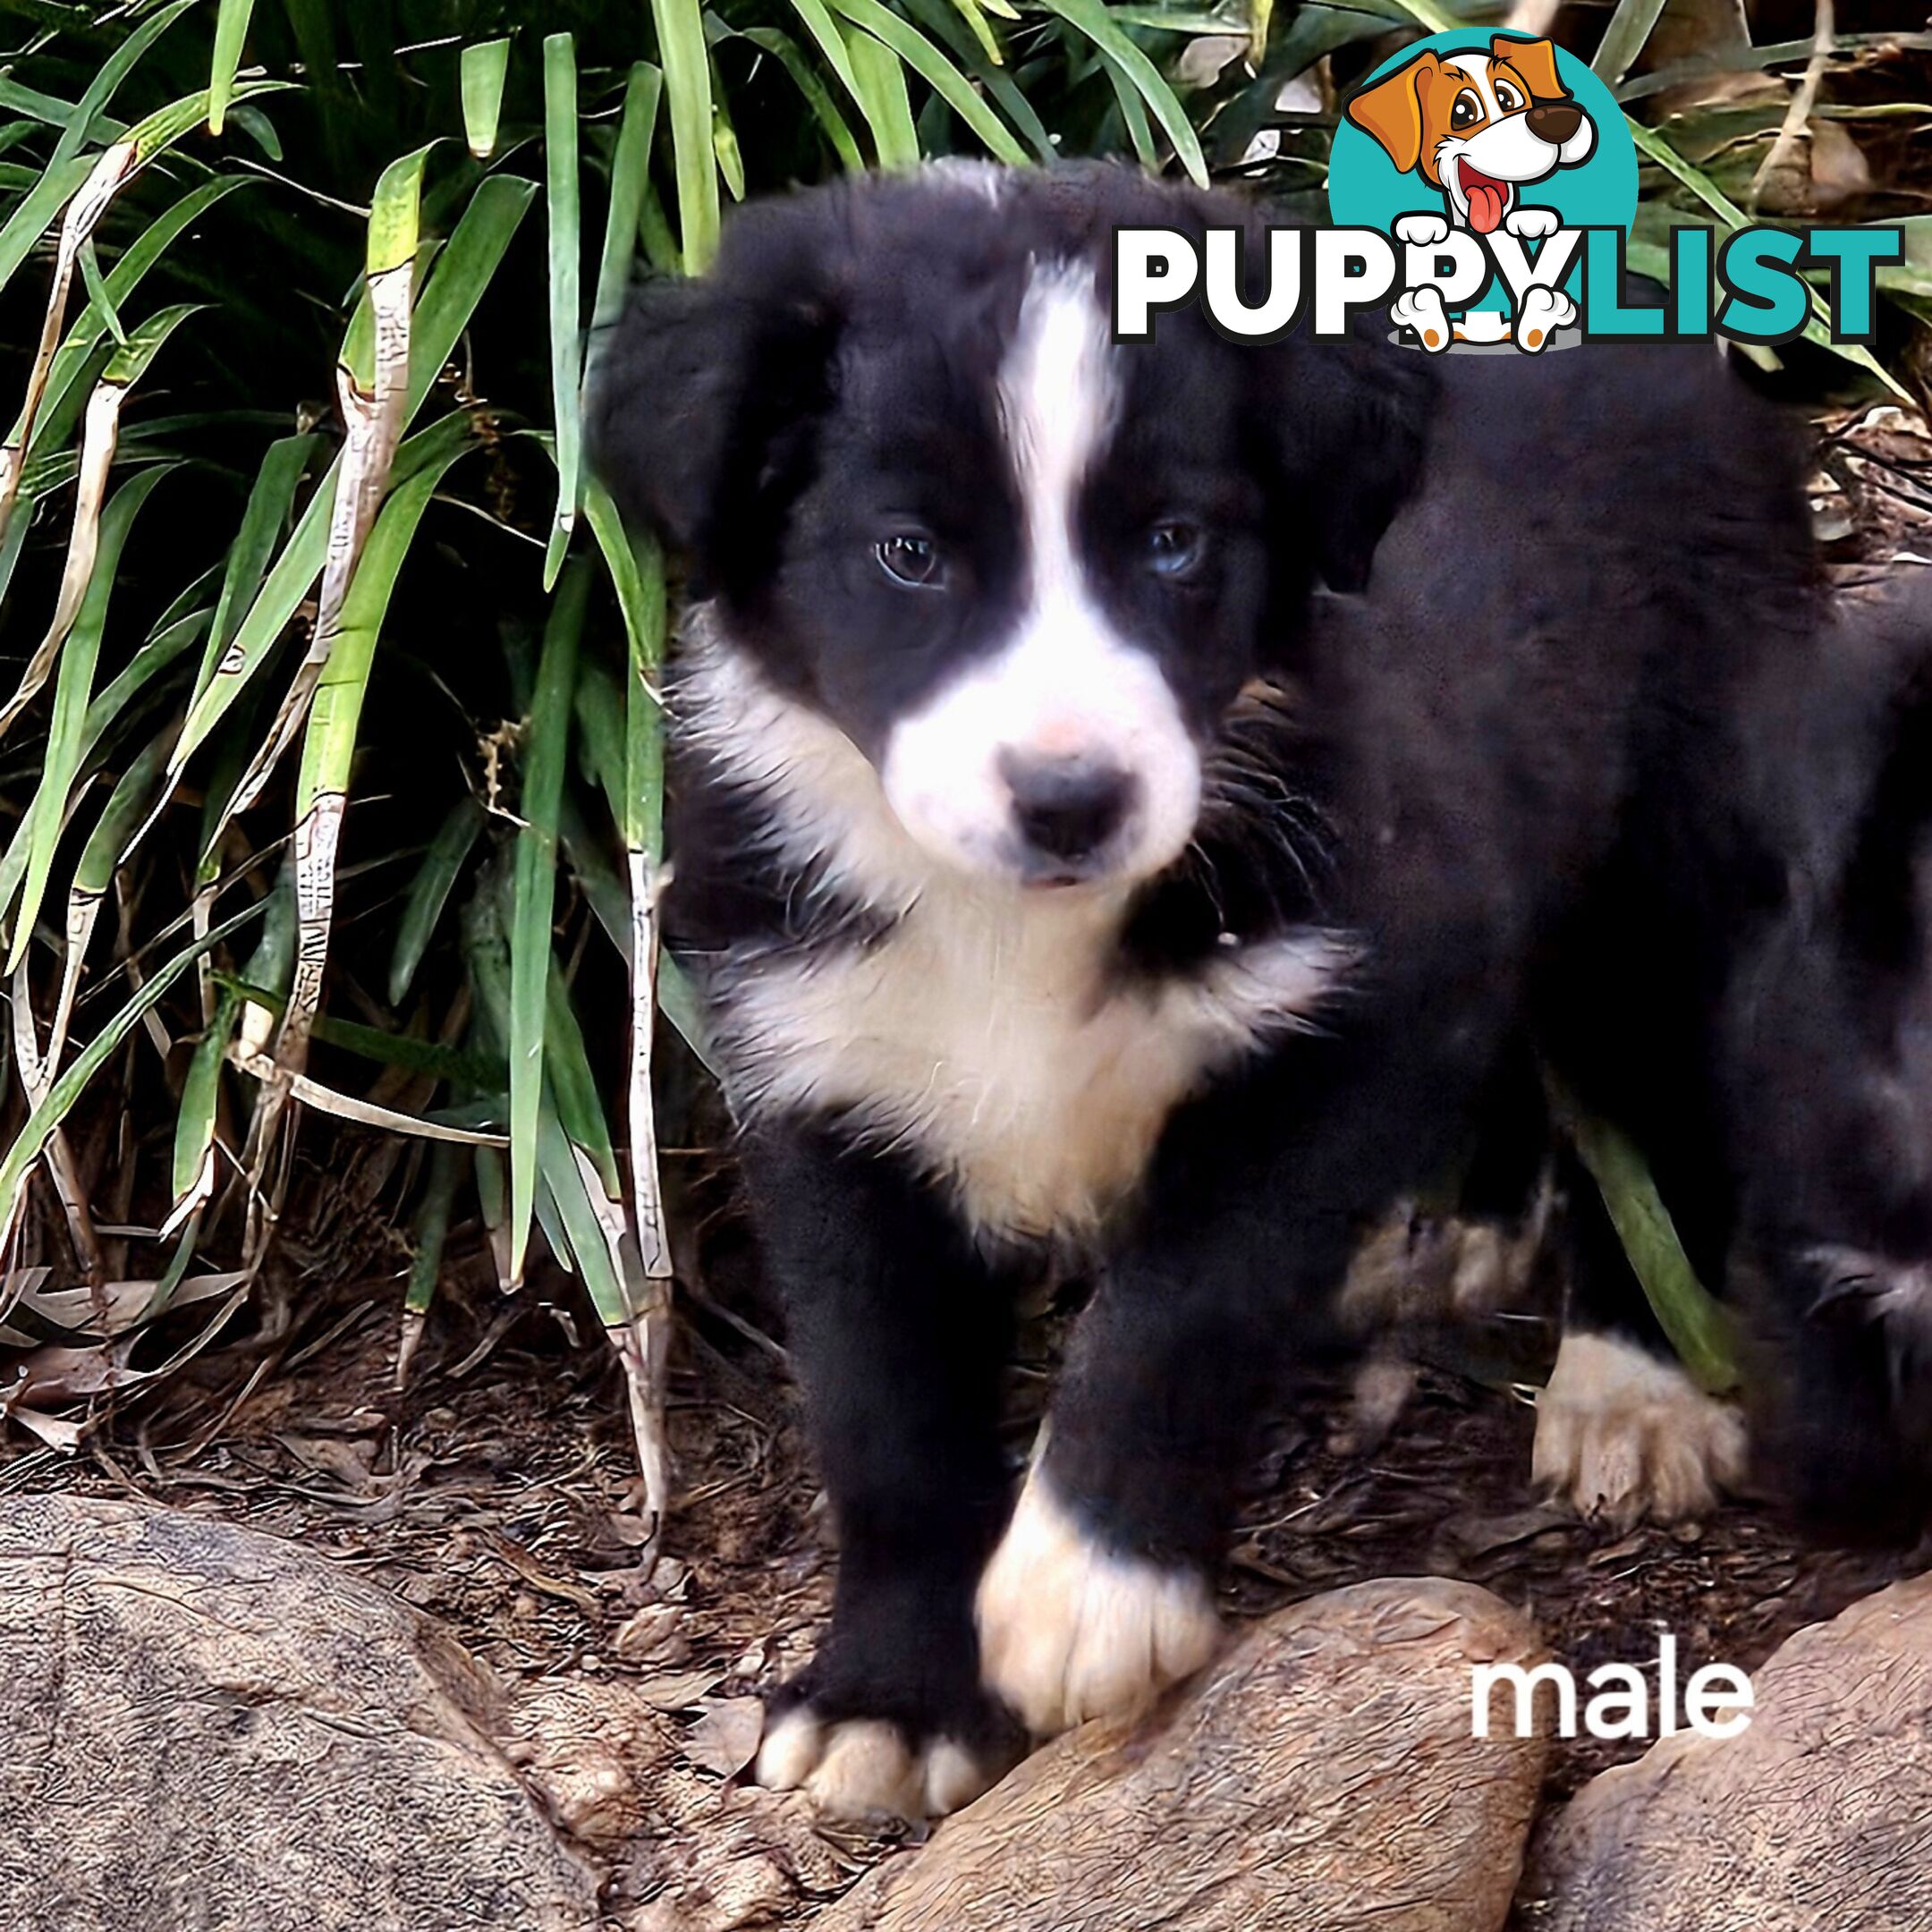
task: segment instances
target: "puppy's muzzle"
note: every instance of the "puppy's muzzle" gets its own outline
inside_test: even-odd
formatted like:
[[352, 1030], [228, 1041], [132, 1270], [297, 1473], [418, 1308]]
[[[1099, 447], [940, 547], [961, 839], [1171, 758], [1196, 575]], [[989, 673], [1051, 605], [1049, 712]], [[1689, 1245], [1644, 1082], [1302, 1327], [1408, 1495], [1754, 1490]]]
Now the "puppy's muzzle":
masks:
[[1022, 845], [1028, 877], [1038, 884], [1070, 883], [1104, 871], [1106, 852], [1115, 843], [1139, 803], [1139, 781], [1116, 767], [1088, 757], [1045, 757], [1008, 749], [998, 755], [998, 771], [1011, 795], [1013, 823]]
[[1553, 146], [1561, 147], [1577, 132], [1582, 123], [1581, 110], [1570, 101], [1559, 101], [1534, 105], [1526, 111], [1526, 121], [1530, 131], [1539, 139]]

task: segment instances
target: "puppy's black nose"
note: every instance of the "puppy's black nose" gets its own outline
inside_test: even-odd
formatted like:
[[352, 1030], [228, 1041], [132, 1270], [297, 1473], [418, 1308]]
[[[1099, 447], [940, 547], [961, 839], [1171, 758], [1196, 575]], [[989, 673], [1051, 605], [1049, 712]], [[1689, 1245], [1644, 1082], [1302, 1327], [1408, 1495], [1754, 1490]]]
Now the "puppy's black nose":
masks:
[[1573, 103], [1566, 100], [1533, 105], [1527, 112], [1526, 120], [1530, 131], [1540, 139], [1553, 145], [1560, 146], [1574, 135], [1581, 125], [1582, 113]]
[[1034, 852], [1073, 866], [1091, 859], [1120, 828], [1135, 800], [1136, 781], [1116, 767], [1083, 758], [1047, 758], [1011, 750], [1000, 752], [997, 767], [1012, 795], [1015, 822], [1023, 839]]

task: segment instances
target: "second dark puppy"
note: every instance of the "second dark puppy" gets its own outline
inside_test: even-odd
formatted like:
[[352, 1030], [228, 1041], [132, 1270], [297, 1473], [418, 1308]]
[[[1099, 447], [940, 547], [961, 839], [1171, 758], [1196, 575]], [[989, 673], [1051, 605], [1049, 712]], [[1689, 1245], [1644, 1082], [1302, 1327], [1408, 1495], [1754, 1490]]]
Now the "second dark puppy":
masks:
[[[1433, 1182], [1458, 1157], [1500, 1056], [1534, 1039], [1584, 1102], [1625, 1122], [1686, 1186], [1724, 1169], [1710, 1049], [1731, 945], [1782, 891], [1782, 860], [1735, 797], [1747, 687], [1809, 648], [1809, 538], [1792, 451], [1706, 349], [1606, 348], [1530, 360], [1453, 358], [1439, 371], [1384, 343], [1230, 344], [1191, 309], [1163, 315], [1148, 344], [1111, 342], [1108, 239], [1118, 224], [1241, 224], [1246, 209], [1106, 169], [1031, 175], [951, 166], [832, 188], [744, 212], [703, 283], [644, 291], [602, 365], [597, 448], [619, 500], [689, 555], [697, 594], [676, 689], [676, 877], [667, 919], [704, 987], [767, 1258], [779, 1277], [842, 1547], [833, 1626], [769, 1729], [760, 1772], [841, 1810], [946, 1811], [997, 1773], [1006, 1711], [1038, 1733], [1134, 1707], [1208, 1656], [1217, 1630], [1209, 1580], [1259, 1414], [1326, 1329], [1352, 1245], [1394, 1198]], [[1580, 1484], [1592, 1457], [1630, 1461], [1665, 1504], [1707, 1496], [1740, 1455], [1736, 1422], [1600, 1309], [1552, 1392], [1553, 1476]], [[1015, 1504], [995, 1431], [1013, 1291], [1058, 1249], [1098, 1269], [1042, 1440]]]

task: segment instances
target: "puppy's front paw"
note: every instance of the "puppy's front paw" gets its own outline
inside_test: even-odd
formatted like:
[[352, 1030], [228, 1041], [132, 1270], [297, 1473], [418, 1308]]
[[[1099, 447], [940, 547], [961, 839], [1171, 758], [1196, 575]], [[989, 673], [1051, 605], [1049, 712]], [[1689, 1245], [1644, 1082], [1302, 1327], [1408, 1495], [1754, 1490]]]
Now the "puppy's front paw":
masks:
[[1701, 1516], [1715, 1509], [1721, 1490], [1737, 1486], [1746, 1469], [1746, 1430], [1735, 1407], [1699, 1390], [1682, 1368], [1629, 1343], [1599, 1335], [1565, 1335], [1551, 1377], [1538, 1402], [1533, 1463], [1534, 1479], [1569, 1499], [1582, 1515], [1625, 1528], [1641, 1520], [1671, 1522]]
[[1519, 239], [1543, 239], [1554, 233], [1560, 225], [1560, 216], [1556, 210], [1545, 208], [1524, 206], [1513, 209], [1505, 217], [1503, 225], [1506, 233]]
[[1433, 287], [1425, 287], [1402, 293], [1391, 305], [1390, 318], [1396, 326], [1413, 328], [1426, 349], [1435, 353], [1447, 350], [1451, 340], [1451, 330], [1441, 292]]
[[901, 1819], [914, 1822], [949, 1814], [970, 1802], [994, 1784], [1008, 1766], [998, 1755], [953, 1738], [938, 1735], [916, 1743], [898, 1723], [877, 1717], [828, 1718], [803, 1701], [773, 1719], [759, 1750], [754, 1775], [767, 1788], [781, 1791], [802, 1789], [822, 1812], [846, 1820]]
[[1429, 214], [1411, 214], [1398, 217], [1394, 228], [1396, 239], [1405, 244], [1426, 247], [1437, 245], [1447, 239], [1450, 225], [1445, 217]]
[[1009, 1528], [980, 1582], [978, 1610], [983, 1680], [1038, 1736], [1049, 1736], [1091, 1718], [1129, 1716], [1151, 1703], [1162, 1690], [1205, 1665], [1216, 1648], [1220, 1627], [1206, 1582], [1197, 1572], [1112, 1551], [1082, 1530], [1038, 1468], [1027, 1480]]
[[1531, 352], [1541, 351], [1556, 329], [1572, 325], [1578, 317], [1575, 301], [1560, 290], [1536, 287], [1524, 293], [1515, 319], [1514, 335], [1520, 347]]

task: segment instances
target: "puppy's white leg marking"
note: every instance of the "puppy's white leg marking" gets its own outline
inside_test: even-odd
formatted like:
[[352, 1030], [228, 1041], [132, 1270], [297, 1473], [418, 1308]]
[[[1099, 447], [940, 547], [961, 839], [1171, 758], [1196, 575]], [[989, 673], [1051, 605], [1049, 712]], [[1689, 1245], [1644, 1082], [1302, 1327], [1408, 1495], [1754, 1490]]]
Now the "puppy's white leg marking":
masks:
[[1578, 311], [1572, 299], [1559, 290], [1538, 287], [1529, 290], [1522, 298], [1515, 323], [1515, 338], [1520, 347], [1532, 353], [1542, 350], [1555, 329], [1573, 324]]
[[1644, 1519], [1665, 1523], [1704, 1515], [1715, 1508], [1719, 1492], [1740, 1482], [1746, 1462], [1746, 1431], [1735, 1407], [1699, 1389], [1679, 1365], [1660, 1360], [1633, 1344], [1598, 1335], [1565, 1335], [1550, 1382], [1538, 1399], [1533, 1460], [1534, 1479], [1567, 1497], [1585, 1518], [1603, 1517], [1623, 1528]]
[[1506, 216], [1503, 225], [1506, 233], [1520, 239], [1543, 239], [1555, 233], [1560, 225], [1560, 217], [1556, 210], [1538, 207], [1517, 207]]
[[1049, 1736], [1090, 1718], [1128, 1716], [1151, 1703], [1162, 1690], [1205, 1665], [1216, 1647], [1220, 1627], [1205, 1580], [1194, 1572], [1109, 1551], [1085, 1534], [1037, 1468], [1027, 1479], [1011, 1524], [982, 1579], [977, 1601], [983, 1680], [1037, 1735]]
[[957, 1741], [939, 1737], [915, 1751], [894, 1724], [862, 1718], [828, 1724], [805, 1705], [781, 1716], [767, 1733], [758, 1756], [755, 1774], [758, 1783], [776, 1791], [802, 1790], [824, 1813], [848, 1819], [894, 1818], [914, 1821], [962, 1809], [996, 1783], [1000, 1767], [985, 1762]]
[[1445, 217], [1430, 214], [1404, 215], [1397, 219], [1394, 229], [1395, 238], [1405, 244], [1428, 247], [1436, 245], [1446, 240], [1449, 233], [1449, 224]]
[[1413, 327], [1426, 350], [1440, 353], [1450, 346], [1451, 332], [1445, 307], [1439, 290], [1432, 287], [1423, 287], [1402, 293], [1390, 306], [1390, 319], [1397, 326]]

